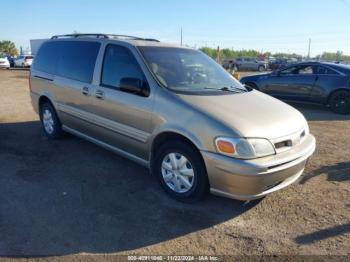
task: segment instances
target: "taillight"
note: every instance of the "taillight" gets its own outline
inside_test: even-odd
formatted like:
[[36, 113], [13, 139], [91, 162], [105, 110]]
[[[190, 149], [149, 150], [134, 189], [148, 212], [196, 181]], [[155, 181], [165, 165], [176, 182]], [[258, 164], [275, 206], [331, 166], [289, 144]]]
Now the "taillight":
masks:
[[29, 71], [29, 80], [28, 78], [29, 86], [29, 90], [32, 91], [31, 84], [31, 71]]

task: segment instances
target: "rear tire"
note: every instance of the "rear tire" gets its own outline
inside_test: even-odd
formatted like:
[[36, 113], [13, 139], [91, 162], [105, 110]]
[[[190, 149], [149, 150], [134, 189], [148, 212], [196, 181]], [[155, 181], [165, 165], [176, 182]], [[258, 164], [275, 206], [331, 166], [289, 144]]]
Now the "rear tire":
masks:
[[350, 113], [350, 91], [344, 90], [340, 90], [335, 92], [330, 96], [329, 103], [330, 107], [332, 111], [338, 114], [346, 114]]
[[265, 71], [265, 67], [263, 66], [259, 66], [258, 69], [259, 72], [261, 72]]
[[204, 197], [208, 193], [209, 185], [206, 169], [202, 158], [198, 150], [191, 145], [185, 142], [178, 140], [180, 141], [170, 141], [160, 146], [155, 155], [155, 159], [152, 166], [152, 172], [157, 178], [162, 187], [168, 195], [178, 201], [190, 203], [198, 201]]
[[44, 133], [47, 138], [52, 139], [57, 139], [63, 136], [63, 132], [61, 123], [53, 106], [48, 102], [46, 102], [41, 105], [40, 110], [40, 115], [41, 125]]

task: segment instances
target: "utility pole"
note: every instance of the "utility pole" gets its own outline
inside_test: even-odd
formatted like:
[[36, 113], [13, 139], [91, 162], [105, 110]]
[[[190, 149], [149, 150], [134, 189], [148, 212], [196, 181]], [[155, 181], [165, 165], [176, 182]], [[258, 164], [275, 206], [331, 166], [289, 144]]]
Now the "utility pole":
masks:
[[217, 49], [217, 58], [216, 59], [217, 63], [221, 64], [220, 63], [220, 46], [218, 46]]
[[180, 39], [181, 37], [181, 47], [183, 44], [183, 31], [181, 26]]
[[311, 43], [311, 38], [309, 38], [308, 52], [308, 59], [310, 59]]

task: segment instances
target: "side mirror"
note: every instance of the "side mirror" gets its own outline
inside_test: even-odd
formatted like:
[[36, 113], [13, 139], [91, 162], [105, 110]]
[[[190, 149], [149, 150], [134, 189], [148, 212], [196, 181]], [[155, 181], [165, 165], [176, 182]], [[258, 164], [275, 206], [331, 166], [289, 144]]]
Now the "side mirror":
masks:
[[147, 82], [137, 78], [133, 78], [125, 77], [127, 78], [122, 78], [120, 81], [120, 85], [119, 89], [122, 91], [139, 95], [144, 96], [146, 96], [145, 97], [149, 95], [149, 87], [147, 83]]

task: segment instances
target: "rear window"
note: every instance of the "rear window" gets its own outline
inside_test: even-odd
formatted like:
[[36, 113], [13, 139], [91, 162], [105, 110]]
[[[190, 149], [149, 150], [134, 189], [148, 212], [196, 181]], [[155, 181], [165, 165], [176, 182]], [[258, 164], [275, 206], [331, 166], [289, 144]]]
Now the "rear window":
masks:
[[100, 46], [100, 43], [83, 41], [54, 41], [44, 43], [40, 49], [38, 54], [34, 62], [33, 68], [37, 70], [83, 82], [90, 83], [92, 79], [95, 65]]
[[33, 59], [33, 56], [25, 56], [25, 59]]
[[318, 66], [317, 69], [317, 74], [324, 75], [337, 75], [339, 74], [335, 71], [329, 68], [324, 67], [322, 66]]

